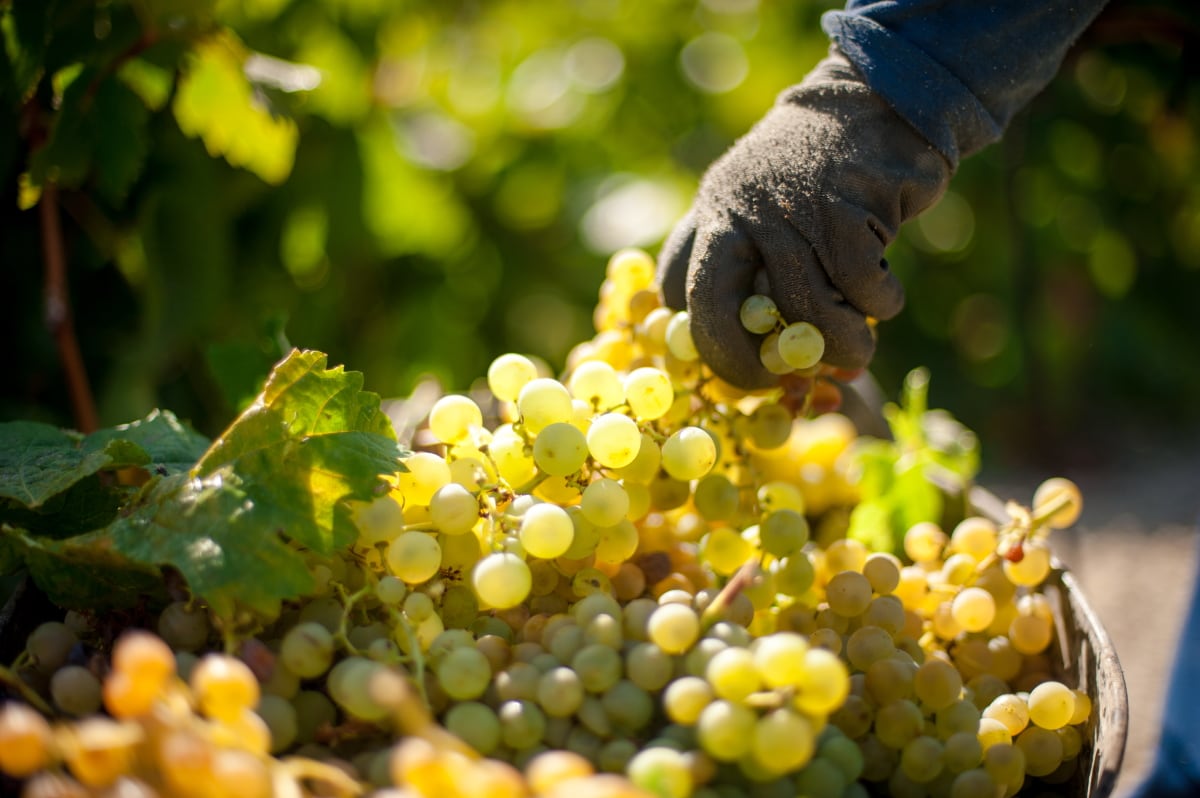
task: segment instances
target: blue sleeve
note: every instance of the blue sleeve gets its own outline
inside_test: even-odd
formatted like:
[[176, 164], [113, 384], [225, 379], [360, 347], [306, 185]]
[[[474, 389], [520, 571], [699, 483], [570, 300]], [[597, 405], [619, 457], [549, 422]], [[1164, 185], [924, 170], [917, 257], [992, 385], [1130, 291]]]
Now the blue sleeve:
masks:
[[896, 110], [953, 163], [998, 139], [1014, 114], [1050, 82], [1058, 70], [1068, 48], [1098, 14], [1106, 0], [849, 0], [844, 10], [827, 12], [821, 20], [824, 30], [852, 63], [861, 71], [870, 86], [889, 101]]

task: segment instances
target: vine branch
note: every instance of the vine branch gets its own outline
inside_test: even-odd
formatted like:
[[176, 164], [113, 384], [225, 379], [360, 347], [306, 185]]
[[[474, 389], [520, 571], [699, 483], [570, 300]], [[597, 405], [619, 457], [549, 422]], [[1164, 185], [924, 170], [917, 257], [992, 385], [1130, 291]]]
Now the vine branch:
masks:
[[75, 425], [80, 432], [89, 433], [98, 429], [97, 411], [75, 332], [68, 290], [65, 251], [59, 211], [57, 186], [50, 181], [43, 188], [39, 206], [43, 245], [45, 281], [44, 286], [44, 319], [47, 329], [54, 337], [65, 376]]

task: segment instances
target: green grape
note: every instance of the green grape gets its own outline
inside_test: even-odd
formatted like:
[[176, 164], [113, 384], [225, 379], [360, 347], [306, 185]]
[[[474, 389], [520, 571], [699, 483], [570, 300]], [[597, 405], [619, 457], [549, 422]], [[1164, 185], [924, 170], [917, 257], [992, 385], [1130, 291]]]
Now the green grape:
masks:
[[1077, 485], [1070, 480], [1060, 477], [1045, 480], [1036, 490], [1031, 504], [1034, 515], [1042, 515], [1051, 504], [1062, 504], [1061, 508], [1056, 510], [1047, 518], [1046, 525], [1053, 529], [1063, 529], [1071, 526], [1077, 521], [1082, 509], [1082, 495]]
[[782, 774], [796, 770], [809, 762], [815, 749], [815, 734], [811, 721], [802, 714], [787, 708], [771, 710], [757, 721], [754, 728], [751, 750], [756, 763], [770, 772]]
[[768, 296], [757, 293], [746, 298], [742, 303], [739, 310], [739, 318], [743, 327], [750, 332], [757, 334], [764, 334], [774, 330], [780, 319], [776, 303]]
[[912, 740], [921, 734], [924, 728], [924, 716], [915, 703], [906, 699], [900, 699], [881, 706], [877, 711], [875, 722], [875, 734], [884, 745], [900, 751]]
[[692, 607], [681, 604], [665, 604], [660, 606], [649, 616], [647, 630], [649, 640], [669, 654], [681, 654], [687, 651], [698, 639], [700, 632], [700, 619]]
[[667, 715], [673, 722], [688, 725], [696, 724], [702, 712], [715, 698], [712, 688], [705, 679], [695, 676], [682, 676], [670, 682], [663, 693], [662, 700], [664, 709]]
[[869, 580], [862, 574], [856, 571], [842, 571], [831, 578], [826, 587], [826, 596], [830, 609], [837, 614], [847, 618], [855, 617], [865, 612], [872, 598], [872, 590]]
[[834, 765], [842, 775], [844, 783], [852, 783], [858, 780], [863, 770], [864, 764], [862, 752], [852, 739], [843, 733], [824, 733], [821, 738], [818, 746], [817, 755], [821, 760]]
[[538, 703], [544, 713], [550, 717], [567, 718], [573, 716], [582, 704], [585, 697], [585, 689], [581, 680], [576, 672], [567, 667], [556, 666], [543, 673], [538, 682], [536, 695]]
[[949, 798], [993, 798], [997, 793], [997, 784], [985, 769], [975, 768], [958, 773], [951, 784]]
[[280, 659], [285, 667], [303, 679], [314, 679], [327, 671], [334, 660], [334, 638], [324, 626], [313, 622], [297, 624], [284, 635], [280, 647]]
[[81, 665], [66, 665], [55, 672], [50, 681], [50, 695], [55, 705], [64, 713], [77, 717], [95, 714], [101, 707], [101, 683], [91, 671]]
[[756, 737], [757, 716], [750, 708], [730, 701], [718, 699], [707, 704], [701, 711], [696, 723], [697, 739], [701, 747], [711, 758], [723, 762], [734, 762], [750, 751]]
[[608, 646], [617, 650], [621, 650], [623, 645], [623, 632], [621, 620], [615, 616], [605, 613], [600, 613], [591, 618], [584, 631], [584, 639], [587, 644], [597, 643]]
[[521, 355], [509, 353], [496, 358], [490, 365], [487, 372], [487, 380], [489, 388], [496, 397], [503, 401], [516, 401], [522, 388], [531, 381], [537, 378], [537, 369], [533, 362]]
[[529, 508], [522, 517], [519, 534], [522, 545], [527, 553], [533, 556], [546, 559], [552, 559], [564, 555], [571, 548], [575, 535], [575, 526], [569, 514], [559, 506], [549, 503], [542, 503]]
[[651, 642], [642, 642], [633, 646], [625, 656], [625, 671], [629, 679], [644, 690], [657, 691], [667, 686], [674, 674], [675, 660], [661, 648]]
[[981, 710], [970, 700], [964, 698], [956, 701], [943, 709], [937, 710], [935, 717], [935, 727], [939, 737], [944, 740], [954, 733], [964, 731], [975, 734], [981, 718]]
[[619, 563], [629, 560], [636, 552], [640, 539], [636, 526], [629, 519], [622, 518], [619, 522], [613, 525], [604, 527], [598, 527], [599, 537], [595, 549], [595, 555], [597, 563]]
[[913, 696], [913, 677], [917, 669], [915, 663], [893, 657], [889, 657], [872, 663], [865, 671], [865, 683], [869, 695], [880, 704], [885, 704], [895, 700], [909, 698]]
[[[845, 775], [837, 765], [823, 758], [814, 758], [805, 765], [796, 775], [796, 781], [797, 793], [808, 798], [842, 798], [847, 786], [847, 781]], [[861, 761], [861, 753], [857, 754]], [[858, 746], [854, 746], [856, 753]]]
[[679, 508], [687, 502], [691, 493], [689, 483], [675, 479], [666, 475], [662, 474], [650, 483], [651, 502], [653, 508], [663, 512]]
[[937, 524], [930, 522], [921, 522], [911, 527], [906, 533], [904, 539], [904, 546], [905, 554], [915, 563], [932, 562], [938, 560], [947, 541], [946, 535]]
[[501, 742], [501, 725], [495, 711], [484, 703], [473, 701], [466, 701], [453, 705], [440, 720], [447, 730], [466, 743], [479, 753], [486, 756], [494, 752]]
[[587, 403], [593, 411], [604, 411], [618, 406], [624, 403], [626, 399], [624, 387], [615, 369], [609, 363], [593, 360], [582, 363], [573, 370], [567, 382], [567, 386], [572, 396]]
[[640, 443], [635, 458], [628, 465], [613, 469], [615, 476], [619, 477], [627, 486], [633, 483], [649, 485], [659, 473], [661, 458], [661, 449], [651, 436], [645, 433], [640, 433]]
[[659, 419], [669, 411], [675, 399], [674, 391], [669, 376], [660, 369], [652, 367], [640, 367], [631, 371], [624, 379], [623, 388], [631, 413], [637, 420], [645, 422]]
[[846, 653], [848, 662], [856, 669], [865, 672], [868, 667], [875, 662], [892, 657], [896, 650], [890, 634], [878, 627], [864, 626], [853, 632], [846, 641]]
[[780, 558], [795, 554], [809, 539], [809, 526], [805, 517], [801, 514], [789, 509], [781, 509], [768, 513], [760, 525], [759, 535], [762, 549], [773, 556]]
[[1012, 744], [1013, 738], [1008, 727], [1001, 721], [993, 718], [981, 717], [978, 723], [976, 731], [977, 737], [986, 754], [991, 747], [1003, 744]]
[[565, 477], [579, 471], [586, 461], [588, 454], [587, 442], [584, 433], [574, 425], [566, 422], [557, 422], [549, 425], [538, 434], [533, 445], [533, 458], [538, 467], [548, 475]]
[[434, 669], [440, 686], [449, 697], [458, 701], [475, 699], [483, 695], [491, 680], [491, 666], [485, 655], [474, 647], [460, 646], [449, 651], [437, 662]]
[[631, 295], [652, 286], [656, 270], [655, 261], [643, 250], [636, 248], [626, 248], [615, 251], [606, 264], [606, 278], [618, 288], [622, 293]]
[[1023, 545], [1023, 557], [1018, 561], [1004, 560], [1002, 565], [1005, 576], [1015, 585], [1025, 587], [1035, 587], [1041, 584], [1049, 574], [1051, 569], [1050, 550], [1044, 542], [1036, 541], [1029, 541]]
[[320, 730], [331, 727], [335, 724], [337, 717], [337, 709], [324, 693], [311, 690], [302, 690], [291, 700], [296, 716], [296, 742], [301, 744], [314, 742]]
[[951, 611], [957, 624], [969, 632], [979, 632], [987, 629], [991, 624], [995, 616], [996, 610], [995, 600], [990, 593], [980, 587], [967, 587], [960, 591], [953, 600]]
[[1084, 723], [1088, 720], [1091, 714], [1092, 706], [1091, 700], [1087, 693], [1082, 690], [1076, 689], [1073, 691], [1075, 698], [1074, 711], [1069, 722], [1072, 726]]
[[567, 623], [552, 630], [548, 628], [543, 634], [543, 645], [561, 662], [570, 662], [576, 653], [585, 645], [584, 636], [584, 630], [575, 623], [568, 616]]
[[1049, 776], [1063, 762], [1063, 747], [1061, 738], [1053, 731], [1036, 726], [1030, 726], [1016, 736], [1015, 744], [1024, 756], [1026, 773], [1036, 777]]
[[958, 523], [952, 532], [949, 541], [949, 547], [952, 551], [969, 555], [977, 562], [981, 562], [996, 551], [998, 544], [998, 533], [995, 523], [988, 519], [980, 516], [971, 516]]
[[1075, 709], [1075, 693], [1062, 683], [1055, 681], [1047, 681], [1034, 687], [1030, 692], [1027, 703], [1030, 721], [1043, 729], [1054, 730], [1062, 728], [1071, 722]]
[[430, 452], [417, 452], [408, 456], [403, 462], [407, 470], [399, 474], [397, 480], [399, 489], [405, 500], [405, 506], [414, 505], [427, 506], [438, 489], [451, 481], [450, 469], [444, 458]]
[[737, 511], [740, 499], [738, 490], [725, 475], [713, 472], [698, 480], [694, 494], [694, 502], [697, 510], [707, 521], [719, 521], [731, 519]]
[[845, 666], [836, 654], [824, 649], [810, 648], [805, 654], [805, 665], [802, 678], [797, 685], [797, 692], [794, 702], [797, 708], [804, 712], [815, 715], [827, 715], [839, 706], [849, 693], [849, 675]]
[[623, 669], [621, 655], [612, 648], [599, 644], [590, 644], [582, 648], [571, 658], [570, 668], [577, 673], [586, 690], [592, 693], [603, 693], [612, 687], [621, 677]]
[[746, 648], [730, 647], [716, 653], [709, 661], [704, 675], [718, 697], [735, 702], [740, 702], [763, 686], [759, 672], [755, 665], [754, 655]]
[[627, 738], [619, 737], [606, 742], [602, 747], [597, 758], [597, 764], [600, 770], [607, 773], [619, 774], [625, 772], [629, 764], [638, 752], [639, 748], [635, 742]]
[[943, 761], [947, 769], [956, 774], [980, 766], [983, 760], [983, 750], [976, 734], [970, 731], [959, 731], [945, 738], [943, 752]]
[[869, 555], [863, 565], [862, 572], [867, 578], [873, 591], [881, 595], [890, 594], [896, 589], [900, 581], [900, 573], [902, 566], [898, 558], [887, 552], [874, 552]]
[[662, 446], [662, 467], [671, 477], [685, 482], [701, 478], [710, 471], [716, 461], [717, 455], [716, 445], [708, 432], [698, 427], [688, 426], [673, 433]]
[[705, 562], [719, 575], [728, 576], [733, 574], [755, 555], [754, 544], [729, 527], [722, 526], [713, 529], [702, 538], [700, 553]]
[[79, 639], [67, 625], [56, 620], [49, 620], [39, 625], [25, 639], [25, 649], [37, 664], [37, 669], [44, 673], [53, 673], [66, 664], [67, 657]]
[[583, 568], [571, 579], [571, 586], [573, 594], [580, 597], [585, 597], [597, 592], [612, 593], [612, 582], [605, 573], [595, 568]]
[[902, 749], [900, 759], [900, 768], [908, 779], [918, 783], [929, 783], [943, 770], [943, 744], [937, 738], [923, 735], [910, 740]]
[[626, 518], [629, 508], [629, 497], [624, 488], [619, 482], [605, 477], [593, 481], [583, 490], [580, 506], [581, 510], [586, 518], [599, 527], [608, 527], [619, 523]]
[[441, 566], [442, 552], [435, 536], [421, 531], [408, 531], [395, 538], [388, 546], [386, 556], [388, 565], [392, 573], [410, 586], [426, 582], [436, 574]]
[[824, 338], [818, 329], [808, 322], [797, 322], [788, 325], [780, 332], [777, 345], [780, 358], [793, 369], [808, 369], [818, 364], [823, 356], [825, 348]]
[[787, 632], [778, 632], [758, 639], [753, 651], [753, 662], [759, 676], [765, 685], [771, 688], [793, 687], [802, 681], [804, 673], [804, 658], [808, 649], [807, 641], [798, 634]]
[[439, 531], [446, 535], [459, 535], [470, 531], [479, 519], [479, 502], [470, 491], [457, 483], [451, 482], [438, 489], [431, 498], [429, 506], [430, 518]]
[[761, 363], [766, 370], [775, 375], [784, 375], [789, 374], [795, 369], [782, 358], [779, 350], [780, 332], [770, 332], [764, 338], [760, 344], [759, 354]]
[[803, 595], [811, 588], [815, 580], [815, 569], [806, 553], [799, 551], [779, 561], [773, 567], [776, 590], [780, 593], [787, 596], [796, 597]]
[[695, 346], [690, 329], [690, 315], [685, 311], [681, 311], [674, 314], [668, 323], [666, 330], [665, 343], [670, 354], [684, 363], [699, 360], [699, 354]]
[[872, 599], [862, 616], [862, 622], [864, 626], [872, 626], [882, 629], [895, 638], [899, 636], [905, 627], [907, 619], [905, 610], [901, 601], [893, 595], [879, 595]]
[[298, 729], [297, 712], [290, 700], [279, 696], [267, 694], [262, 696], [255, 711], [264, 722], [269, 730], [271, 738], [270, 751], [275, 754], [285, 751], [296, 741]]
[[228, 723], [236, 720], [245, 710], [253, 708], [258, 702], [260, 695], [259, 683], [250, 668], [240, 660], [220, 654], [211, 653], [204, 656], [193, 669], [189, 679], [189, 686], [196, 705], [203, 714], [215, 720]]
[[982, 718], [998, 721], [1004, 725], [1010, 735], [1014, 737], [1027, 727], [1030, 719], [1030, 714], [1028, 706], [1025, 700], [1014, 694], [1009, 693], [1000, 696], [993, 700], [982, 712]]
[[546, 717], [534, 702], [523, 700], [507, 701], [500, 706], [496, 714], [500, 723], [501, 737], [503, 744], [517, 751], [532, 749], [539, 744], [545, 733], [546, 725]]
[[952, 664], [937, 658], [930, 658], [921, 664], [914, 675], [913, 684], [916, 697], [927, 707], [937, 713], [952, 706], [959, 701], [963, 686], [962, 677]]
[[25, 778], [43, 770], [50, 762], [54, 743], [52, 727], [39, 712], [21, 703], [9, 702], [0, 707], [0, 771], [14, 778]]
[[392, 575], [386, 575], [381, 577], [375, 588], [376, 597], [385, 605], [394, 606], [401, 604], [408, 592], [408, 588], [404, 581]]
[[403, 508], [390, 494], [378, 497], [369, 502], [352, 502], [352, 519], [358, 531], [358, 540], [361, 545], [368, 546], [388, 542], [403, 531], [405, 522]]
[[472, 573], [472, 584], [478, 597], [482, 602], [495, 609], [505, 609], [516, 606], [526, 599], [530, 593], [532, 578], [528, 565], [517, 555], [505, 552], [497, 552], [486, 556], [477, 563]]
[[537, 434], [551, 424], [558, 422], [569, 422], [573, 415], [571, 396], [567, 388], [556, 380], [549, 378], [536, 378], [523, 386], [518, 396], [517, 405], [523, 425], [531, 434]]
[[632, 464], [637, 456], [642, 444], [642, 434], [634, 420], [622, 414], [609, 412], [599, 415], [592, 422], [588, 429], [586, 436], [589, 453], [595, 461], [604, 467], [618, 469]]
[[694, 783], [689, 760], [684, 754], [666, 747], [655, 747], [642, 749], [630, 759], [626, 767], [626, 775], [634, 785], [660, 798], [687, 798], [693, 794]]
[[537, 466], [523, 439], [513, 431], [510, 426], [505, 425], [494, 432], [492, 440], [488, 446], [488, 453], [501, 477], [510, 485], [521, 486], [533, 480], [537, 474]]
[[177, 601], [167, 605], [160, 614], [156, 627], [159, 636], [173, 649], [195, 652], [203, 648], [211, 632], [207, 612], [200, 608], [191, 606], [189, 602]]
[[791, 411], [782, 405], [774, 403], [766, 403], [759, 406], [750, 414], [746, 428], [747, 435], [753, 445], [759, 450], [770, 450], [777, 449], [787, 443], [791, 435], [794, 419]]
[[411, 593], [404, 599], [403, 610], [409, 621], [416, 623], [421, 623], [434, 615], [436, 608], [432, 598], [426, 593], [416, 591]]
[[631, 734], [639, 732], [648, 725], [654, 714], [655, 702], [646, 691], [628, 679], [620, 679], [603, 693], [601, 703], [614, 727], [620, 731]]
[[455, 584], [448, 587], [442, 597], [440, 613], [444, 625], [448, 631], [466, 630], [474, 622], [479, 610], [477, 598], [470, 587], [460, 584]]
[[436, 401], [430, 411], [428, 422], [429, 430], [437, 441], [451, 445], [469, 441], [473, 430], [483, 427], [482, 412], [476, 403], [468, 397], [457, 395], [446, 395]]

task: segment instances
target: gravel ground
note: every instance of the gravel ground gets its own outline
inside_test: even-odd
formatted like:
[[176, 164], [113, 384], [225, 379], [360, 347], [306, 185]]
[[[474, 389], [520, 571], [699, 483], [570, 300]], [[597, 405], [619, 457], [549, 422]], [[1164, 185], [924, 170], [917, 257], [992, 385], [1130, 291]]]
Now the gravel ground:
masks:
[[[1129, 444], [1130, 458], [1121, 458], [1119, 466], [1067, 468], [1062, 474], [1075, 480], [1083, 491], [1085, 508], [1077, 527], [1057, 533], [1051, 538], [1058, 557], [1076, 575], [1086, 599], [1096, 612], [1112, 640], [1125, 675], [1129, 707], [1129, 727], [1124, 760], [1113, 798], [1127, 797], [1152, 764], [1167, 685], [1177, 640], [1196, 578], [1200, 511], [1200, 430], [1165, 441]], [[979, 481], [1001, 497], [1027, 501], [1040, 479], [1054, 474], [1003, 474], [991, 476], [985, 473]]]

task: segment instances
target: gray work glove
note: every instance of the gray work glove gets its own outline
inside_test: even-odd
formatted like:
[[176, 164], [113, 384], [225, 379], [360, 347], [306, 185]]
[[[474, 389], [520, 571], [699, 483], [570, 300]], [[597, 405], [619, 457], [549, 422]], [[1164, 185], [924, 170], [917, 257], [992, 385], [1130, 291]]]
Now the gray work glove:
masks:
[[874, 92], [840, 52], [834, 49], [799, 85], [784, 92], [763, 119], [707, 170], [690, 211], [668, 238], [659, 256], [659, 279], [667, 305], [690, 311], [692, 336], [703, 359], [720, 378], [749, 390], [777, 384], [779, 378], [760, 366], [760, 336], [749, 333], [739, 323], [741, 301], [753, 293], [768, 293], [788, 322], [809, 321], [826, 337], [825, 363], [851, 369], [867, 365], [876, 345], [866, 318], [889, 319], [903, 306], [903, 289], [882, 254], [896, 236], [900, 224], [930, 206], [942, 195], [954, 166]]

